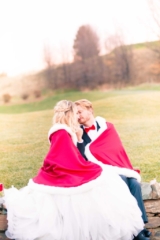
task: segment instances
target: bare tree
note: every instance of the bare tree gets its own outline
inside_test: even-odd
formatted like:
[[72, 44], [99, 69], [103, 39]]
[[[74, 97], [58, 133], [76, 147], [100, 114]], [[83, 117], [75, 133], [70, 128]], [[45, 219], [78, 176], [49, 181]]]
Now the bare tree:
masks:
[[62, 65], [63, 73], [63, 80], [66, 87], [69, 85], [70, 85], [71, 79], [71, 71], [72, 69], [70, 65], [71, 65], [70, 62], [70, 55], [68, 49], [68, 48], [65, 44], [61, 44], [61, 50], [60, 48], [61, 52], [60, 50], [61, 54]]
[[44, 61], [47, 66], [47, 68], [49, 68], [53, 65], [52, 52], [50, 47], [47, 43], [46, 45], [45, 43], [43, 51], [44, 53]]
[[51, 47], [47, 44], [45, 44], [43, 50], [44, 57], [44, 61], [46, 65], [46, 75], [47, 87], [54, 89], [52, 88], [56, 87], [56, 81], [54, 84], [53, 81], [54, 83], [53, 78], [53, 68], [54, 70], [53, 57]]
[[130, 45], [125, 45], [124, 40], [123, 34], [121, 33], [117, 33], [107, 38], [105, 45], [107, 52], [110, 52], [110, 60], [111, 64], [110, 65], [112, 73], [112, 81], [115, 83], [120, 82], [125, 84], [130, 82], [132, 77], [133, 69], [133, 55], [132, 46]]
[[154, 42], [149, 42], [147, 43], [147, 47], [152, 50], [154, 54], [154, 59], [153, 57], [152, 63], [149, 74], [150, 76], [151, 74], [150, 79], [152, 79], [152, 77], [155, 81], [159, 81], [160, 77], [160, 17], [159, 19], [160, 13], [160, 1], [158, 0], [147, 0], [150, 11], [154, 25], [152, 23], [152, 27], [151, 29], [153, 33], [157, 38], [158, 40]]
[[74, 41], [73, 50], [74, 48], [74, 59], [77, 60], [86, 60], [86, 59], [94, 57], [99, 55], [99, 39], [97, 33], [92, 28], [90, 25], [84, 25], [80, 27], [77, 32], [76, 37]]
[[148, 0], [148, 4], [151, 14], [154, 24], [155, 22], [155, 27], [151, 27], [153, 28], [151, 29], [154, 34], [158, 39], [158, 41], [147, 43], [147, 46], [155, 53], [159, 60], [160, 62], [160, 16], [159, 18], [160, 14], [160, 1], [158, 0]]
[[[154, 22], [157, 26], [158, 27], [157, 30], [154, 30], [155, 33], [160, 40], [160, 21], [159, 17], [160, 11], [160, 4], [159, 0], [146, 0], [148, 1], [148, 5], [152, 16]], [[153, 28], [152, 29], [153, 31]]]

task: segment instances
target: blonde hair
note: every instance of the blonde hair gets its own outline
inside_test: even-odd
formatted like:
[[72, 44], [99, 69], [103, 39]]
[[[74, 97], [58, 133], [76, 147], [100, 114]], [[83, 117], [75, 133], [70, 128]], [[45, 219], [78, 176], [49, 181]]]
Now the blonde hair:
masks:
[[93, 109], [92, 104], [89, 100], [85, 99], [81, 99], [77, 101], [74, 103], [78, 106], [82, 107], [83, 108], [87, 108], [89, 111], [89, 109]]
[[60, 124], [65, 124], [70, 127], [73, 132], [76, 132], [79, 127], [79, 126], [76, 114], [77, 114], [76, 110], [76, 106], [73, 102], [65, 100], [61, 100], [55, 105], [54, 109], [53, 124], [59, 123]]

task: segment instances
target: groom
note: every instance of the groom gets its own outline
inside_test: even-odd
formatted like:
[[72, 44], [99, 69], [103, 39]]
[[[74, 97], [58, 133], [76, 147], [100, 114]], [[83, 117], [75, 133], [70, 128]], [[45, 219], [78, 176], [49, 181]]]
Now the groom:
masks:
[[[143, 201], [142, 196], [140, 183], [141, 179], [140, 175], [138, 170], [134, 169], [129, 159], [120, 139], [118, 134], [115, 129], [113, 124], [108, 122], [104, 119], [102, 117], [98, 117], [94, 118], [92, 104], [91, 102], [85, 99], [82, 99], [75, 102], [76, 106], [77, 105], [79, 117], [79, 123], [81, 124], [83, 131], [82, 140], [83, 138], [83, 145], [85, 149], [84, 157], [94, 162], [98, 160], [105, 164], [110, 165], [120, 176], [124, 180], [128, 187], [131, 193], [136, 199], [139, 207], [142, 213], [142, 218], [145, 223], [149, 222], [148, 221]], [[145, 228], [142, 233], [134, 239], [141, 240], [147, 240], [151, 233]]]

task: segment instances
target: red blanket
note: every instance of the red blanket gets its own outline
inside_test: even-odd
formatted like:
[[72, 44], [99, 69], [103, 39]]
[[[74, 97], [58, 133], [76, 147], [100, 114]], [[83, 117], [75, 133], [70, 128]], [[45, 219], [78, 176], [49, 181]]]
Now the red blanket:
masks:
[[81, 155], [78, 149], [73, 143], [70, 134], [65, 130], [59, 130], [55, 132], [50, 136], [51, 145], [48, 154], [47, 154], [42, 167], [39, 171], [36, 177], [32, 178], [35, 183], [47, 185], [51, 186], [64, 187], [72, 187], [81, 185], [90, 181], [97, 178], [101, 174], [102, 170], [100, 166], [91, 162], [87, 162]]
[[[113, 124], [108, 122], [107, 123], [107, 129], [95, 140], [91, 143], [89, 149], [92, 155], [98, 160], [105, 164], [106, 164], [123, 168], [132, 169], [133, 169], [133, 167], [131, 163], [123, 146], [119, 136]], [[136, 169], [136, 170], [139, 174], [139, 170]]]

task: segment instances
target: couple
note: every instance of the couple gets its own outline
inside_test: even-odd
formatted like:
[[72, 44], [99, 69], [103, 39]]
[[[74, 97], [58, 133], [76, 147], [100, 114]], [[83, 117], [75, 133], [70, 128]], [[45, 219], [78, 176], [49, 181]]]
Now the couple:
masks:
[[[55, 105], [54, 110], [53, 125], [49, 131], [48, 138], [50, 145], [49, 150], [44, 160], [43, 165], [36, 176], [30, 179], [27, 186], [19, 190], [13, 187], [9, 189], [5, 189], [5, 195], [4, 199], [8, 212], [8, 227], [6, 234], [8, 238], [18, 240], [130, 240], [134, 239], [141, 240], [149, 240], [149, 232], [144, 229], [144, 224], [147, 220], [144, 215], [143, 211], [138, 207], [137, 200], [132, 195], [129, 188], [123, 180], [129, 181], [131, 178], [140, 180], [139, 174], [134, 171], [116, 133], [112, 124], [107, 123], [101, 118], [94, 120], [91, 103], [85, 99], [74, 103], [66, 100], [62, 100]], [[122, 148], [120, 153], [115, 154], [115, 159], [112, 158], [114, 154], [111, 148], [111, 145]], [[109, 134], [109, 141], [106, 147], [101, 138], [107, 137], [107, 131]], [[88, 131], [87, 127], [95, 122], [95, 127], [98, 128], [97, 134], [94, 128]], [[83, 129], [79, 127], [78, 121], [84, 125]], [[111, 163], [107, 162], [110, 157]], [[106, 152], [110, 150], [110, 154]]]

